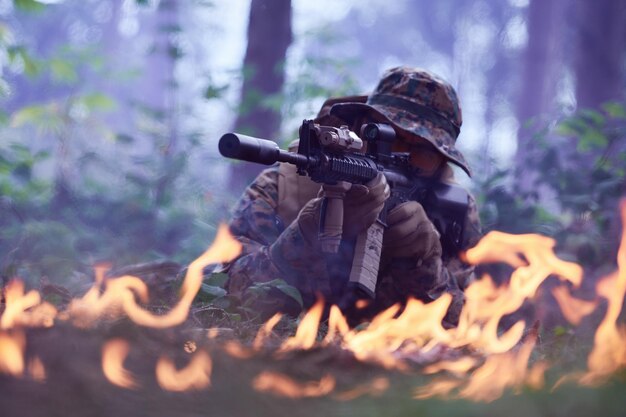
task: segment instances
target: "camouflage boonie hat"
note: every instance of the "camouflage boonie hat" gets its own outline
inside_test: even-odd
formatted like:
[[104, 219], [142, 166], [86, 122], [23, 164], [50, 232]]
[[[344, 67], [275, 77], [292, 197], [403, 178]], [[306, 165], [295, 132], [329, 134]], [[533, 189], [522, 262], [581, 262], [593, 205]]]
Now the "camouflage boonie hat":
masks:
[[369, 113], [377, 115], [401, 130], [429, 141], [449, 160], [460, 167], [471, 177], [471, 171], [465, 159], [455, 146], [462, 122], [461, 108], [454, 87], [428, 71], [406, 67], [397, 67], [386, 71], [373, 93], [369, 95], [366, 103], [339, 103], [332, 106], [330, 114], [351, 123], [360, 115]]

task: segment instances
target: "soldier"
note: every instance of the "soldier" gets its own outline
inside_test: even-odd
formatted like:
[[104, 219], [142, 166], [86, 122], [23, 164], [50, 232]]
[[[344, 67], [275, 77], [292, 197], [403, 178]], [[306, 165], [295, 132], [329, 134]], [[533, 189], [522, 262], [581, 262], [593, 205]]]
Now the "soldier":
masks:
[[[344, 227], [339, 253], [330, 255], [323, 252], [318, 241], [320, 210], [324, 196], [319, 184], [297, 174], [294, 166], [281, 163], [262, 172], [246, 190], [235, 208], [230, 228], [235, 237], [243, 243], [243, 251], [240, 257], [225, 266], [229, 279], [227, 285], [228, 292], [244, 301], [251, 301], [249, 289], [254, 284], [280, 278], [300, 291], [307, 308], [321, 295], [329, 302], [337, 302], [345, 288], [353, 258], [355, 237], [375, 222], [389, 194], [389, 187], [382, 175], [365, 185], [352, 185], [344, 199]], [[457, 95], [449, 84], [427, 71], [404, 67], [388, 69], [371, 95], [327, 100], [315, 121], [319, 124], [336, 126], [347, 125], [357, 133], [363, 123], [388, 123], [395, 129], [397, 139], [393, 146], [393, 152], [409, 152], [411, 164], [418, 175], [453, 182], [454, 178], [450, 163], [456, 165], [471, 176], [470, 168], [455, 145], [462, 121]], [[370, 314], [412, 297], [428, 303], [447, 291], [454, 297], [443, 324], [450, 326], [456, 324], [463, 302], [463, 291], [473, 279], [473, 268], [463, 263], [456, 253], [444, 253], [438, 232], [418, 202], [411, 201], [401, 204], [389, 211], [385, 230], [375, 300], [366, 312]], [[257, 309], [269, 314], [278, 311], [296, 312], [300, 309], [289, 298], [277, 291], [272, 296], [254, 300]], [[463, 237], [462, 250], [472, 246], [479, 240], [480, 227], [475, 204], [471, 197]]]

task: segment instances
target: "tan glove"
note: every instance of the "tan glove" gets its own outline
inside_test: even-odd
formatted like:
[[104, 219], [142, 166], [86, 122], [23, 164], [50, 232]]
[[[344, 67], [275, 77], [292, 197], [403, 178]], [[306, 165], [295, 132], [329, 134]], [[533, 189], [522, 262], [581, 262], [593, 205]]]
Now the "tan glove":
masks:
[[296, 218], [296, 221], [303, 237], [306, 243], [313, 248], [319, 249], [318, 232], [319, 232], [320, 214], [323, 198], [315, 198], [308, 201], [303, 207]]
[[387, 258], [405, 258], [414, 257], [423, 260], [442, 256], [442, 248], [440, 242], [440, 236], [434, 225], [428, 218], [421, 204], [415, 201], [408, 201], [397, 206], [389, 211], [387, 218], [388, 229], [384, 231], [383, 248], [384, 253]]
[[383, 174], [379, 173], [377, 177], [372, 180], [365, 185], [353, 184], [346, 194], [344, 201], [344, 210], [343, 233], [344, 238], [353, 238], [369, 228], [375, 222], [383, 208], [386, 200], [390, 195], [390, 188]]
[[[343, 238], [353, 238], [373, 224], [376, 220], [390, 194], [390, 189], [384, 176], [380, 172], [378, 176], [365, 185], [353, 184], [346, 194], [344, 200]], [[323, 198], [323, 190], [319, 197], [311, 200], [301, 209], [296, 219], [302, 234], [308, 244], [315, 248], [319, 248], [318, 238], [320, 214]]]

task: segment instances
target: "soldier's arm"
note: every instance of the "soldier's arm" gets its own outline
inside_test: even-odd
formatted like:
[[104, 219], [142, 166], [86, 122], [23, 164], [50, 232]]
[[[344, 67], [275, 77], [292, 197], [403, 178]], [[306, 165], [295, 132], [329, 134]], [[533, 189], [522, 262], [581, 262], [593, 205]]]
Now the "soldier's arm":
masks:
[[[225, 269], [229, 276], [227, 287], [229, 293], [244, 301], [250, 297], [248, 289], [255, 283], [266, 282], [276, 279], [282, 279], [300, 290], [306, 305], [311, 303], [322, 274], [326, 267], [323, 258], [316, 255], [303, 237], [296, 221], [285, 226], [277, 213], [278, 191], [278, 169], [274, 167], [262, 172], [246, 190], [236, 205], [230, 224], [230, 230], [243, 246], [242, 254], [234, 261], [227, 265]], [[281, 303], [290, 301], [279, 294], [274, 294], [277, 305], [269, 308], [280, 309], [284, 307]]]
[[[474, 267], [466, 264], [457, 256], [445, 257], [447, 258], [435, 257], [425, 261], [421, 260], [408, 260], [404, 262], [391, 262], [386, 269], [386, 273], [379, 282], [377, 290], [377, 303], [384, 307], [389, 306], [410, 296], [426, 302], [433, 301], [446, 292], [452, 294], [452, 302], [443, 323], [449, 326], [456, 325], [463, 306], [464, 298], [463, 290], [474, 280]], [[474, 198], [470, 195], [470, 202], [465, 224], [464, 240], [462, 246], [463, 251], [475, 245], [481, 237], [480, 224]]]

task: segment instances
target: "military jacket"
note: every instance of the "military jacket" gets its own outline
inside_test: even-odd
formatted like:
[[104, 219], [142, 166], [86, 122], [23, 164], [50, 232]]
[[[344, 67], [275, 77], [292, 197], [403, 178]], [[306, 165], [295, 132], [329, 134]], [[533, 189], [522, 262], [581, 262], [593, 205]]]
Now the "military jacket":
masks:
[[[306, 242], [297, 224], [297, 213], [307, 200], [316, 196], [319, 185], [315, 184], [306, 191], [300, 190], [299, 198], [291, 198], [293, 193], [299, 191], [284, 186], [284, 171], [277, 165], [263, 171], [245, 191], [235, 207], [229, 229], [243, 245], [242, 255], [224, 267], [229, 276], [227, 287], [230, 294], [249, 304], [252, 299], [255, 308], [268, 315], [279, 310], [296, 313], [299, 309], [288, 296], [275, 290], [264, 299], [260, 299], [258, 290], [253, 297], [250, 290], [255, 284], [281, 279], [299, 289], [306, 309], [320, 296], [331, 302], [337, 299], [346, 283], [353, 256], [353, 242], [342, 242], [339, 253], [331, 255], [321, 253]], [[474, 278], [474, 269], [460, 260], [458, 256], [439, 258], [426, 262], [420, 260], [407, 264], [388, 259], [381, 259], [374, 303], [370, 305], [369, 312], [374, 313], [411, 297], [427, 302], [434, 300], [444, 292], [452, 293], [453, 299], [444, 323], [455, 325], [463, 303], [463, 291]], [[480, 237], [480, 224], [474, 199], [471, 197], [465, 226], [463, 248], [468, 248], [476, 244]], [[285, 210], [286, 200], [291, 207]]]

